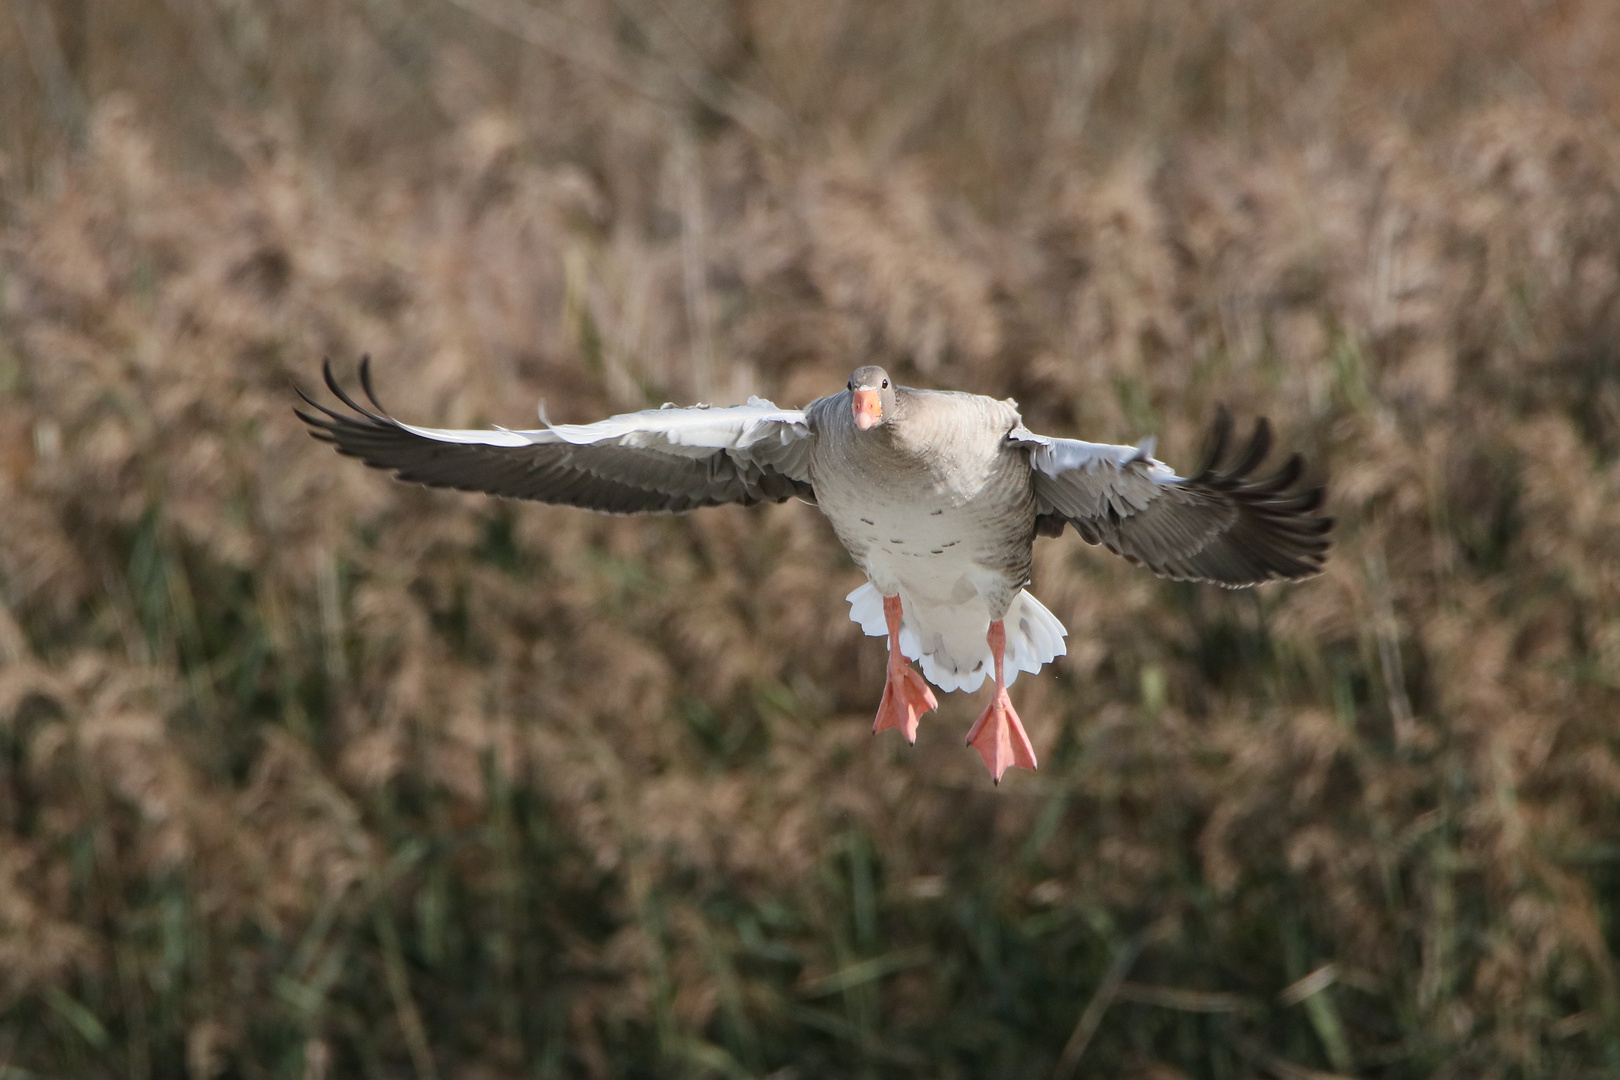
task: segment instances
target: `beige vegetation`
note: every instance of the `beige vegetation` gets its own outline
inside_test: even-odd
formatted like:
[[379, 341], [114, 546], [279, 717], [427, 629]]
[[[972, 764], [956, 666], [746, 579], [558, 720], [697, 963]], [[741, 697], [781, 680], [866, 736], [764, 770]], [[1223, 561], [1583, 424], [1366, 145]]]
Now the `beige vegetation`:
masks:
[[[15, 0], [0, 12], [0, 1067], [3, 1077], [987, 1076], [1601, 1078], [1620, 1064], [1620, 127], [1620, 4], [1603, 2], [1320, 5], [1286, 0], [989, 4], [672, 0]], [[993, 789], [961, 738], [977, 702], [951, 699], [912, 747], [869, 734], [885, 659], [841, 601], [859, 579], [814, 509], [796, 504], [632, 521], [398, 485], [310, 440], [289, 408], [328, 354], [346, 371], [363, 350], [399, 416], [449, 426], [587, 419], [668, 399], [807, 401], [871, 360], [915, 383], [1016, 396], [1034, 428], [1116, 442], [1158, 432], [1161, 457], [1189, 469], [1217, 400], [1270, 418], [1329, 483], [1339, 547], [1319, 580], [1238, 593], [1163, 583], [1069, 536], [1038, 548], [1034, 590], [1071, 629], [1071, 655], [1014, 688], [1044, 766]]]

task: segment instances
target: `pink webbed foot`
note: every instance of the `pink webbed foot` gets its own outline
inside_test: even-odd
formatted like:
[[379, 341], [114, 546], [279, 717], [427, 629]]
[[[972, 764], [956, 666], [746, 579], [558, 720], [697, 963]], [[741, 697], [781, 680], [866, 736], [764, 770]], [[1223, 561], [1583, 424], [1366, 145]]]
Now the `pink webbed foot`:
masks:
[[915, 744], [918, 723], [922, 713], [938, 708], [937, 699], [921, 675], [912, 668], [901, 652], [899, 642], [899, 633], [902, 617], [902, 605], [899, 596], [884, 598], [885, 614], [889, 632], [889, 655], [885, 688], [874, 725], [874, 734], [892, 728], [898, 728], [909, 743]]
[[919, 673], [911, 667], [897, 651], [892, 653], [884, 692], [874, 725], [874, 734], [892, 728], [898, 728], [909, 743], [915, 744], [918, 723], [922, 714], [938, 707], [937, 698]]
[[998, 684], [991, 702], [968, 732], [967, 741], [979, 753], [997, 785], [1007, 768], [1016, 766], [1034, 770], [1038, 767], [1033, 748], [1005, 689]]
[[995, 683], [991, 702], [968, 732], [966, 743], [977, 750], [997, 785], [1007, 768], [1017, 766], [1035, 770], [1038, 766], [1032, 746], [1006, 691], [1004, 677], [1005, 628], [1001, 619], [990, 623], [987, 640], [991, 650]]

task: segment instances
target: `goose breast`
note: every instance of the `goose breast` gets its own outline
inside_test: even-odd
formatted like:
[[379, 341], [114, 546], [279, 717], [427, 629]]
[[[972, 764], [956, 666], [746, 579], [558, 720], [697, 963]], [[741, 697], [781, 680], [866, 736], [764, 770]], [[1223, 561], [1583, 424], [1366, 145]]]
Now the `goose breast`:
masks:
[[809, 467], [818, 503], [856, 563], [884, 594], [903, 593], [929, 604], [960, 604], [983, 595], [991, 618], [998, 617], [1029, 576], [1036, 502], [1027, 452], [1006, 437], [1019, 420], [1011, 404], [971, 394], [909, 391], [895, 420], [867, 433], [856, 429], [848, 401], [836, 394], [811, 414], [817, 437]]

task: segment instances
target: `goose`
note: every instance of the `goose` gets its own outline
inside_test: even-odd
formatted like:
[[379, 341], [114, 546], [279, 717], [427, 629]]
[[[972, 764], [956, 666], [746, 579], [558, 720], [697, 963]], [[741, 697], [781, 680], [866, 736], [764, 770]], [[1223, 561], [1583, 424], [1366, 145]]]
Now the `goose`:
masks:
[[1007, 691], [1020, 672], [1036, 673], [1066, 651], [1064, 625], [1028, 591], [1035, 538], [1060, 536], [1065, 527], [1162, 577], [1237, 588], [1316, 575], [1327, 557], [1332, 519], [1318, 513], [1325, 489], [1299, 483], [1304, 470], [1298, 453], [1269, 475], [1255, 476], [1272, 447], [1271, 425], [1260, 418], [1246, 443], [1234, 442], [1231, 414], [1217, 408], [1203, 465], [1185, 478], [1154, 457], [1151, 436], [1130, 447], [1039, 435], [1023, 426], [1016, 402], [969, 393], [900, 387], [879, 365], [859, 366], [841, 390], [793, 410], [756, 397], [737, 407], [664, 406], [585, 424], [549, 424], [536, 429], [441, 430], [398, 421], [379, 403], [367, 356], [358, 367], [368, 406], [355, 400], [323, 364], [324, 382], [346, 412], [297, 391], [312, 411], [294, 410], [315, 437], [401, 480], [617, 514], [678, 513], [709, 506], [802, 500], [818, 506], [867, 581], [848, 595], [851, 619], [868, 635], [888, 638], [887, 671], [873, 733], [895, 729], [914, 744], [921, 715], [939, 707], [934, 691], [974, 691], [991, 678], [994, 693], [965, 738], [998, 784], [1008, 767], [1037, 768], [1037, 756]]

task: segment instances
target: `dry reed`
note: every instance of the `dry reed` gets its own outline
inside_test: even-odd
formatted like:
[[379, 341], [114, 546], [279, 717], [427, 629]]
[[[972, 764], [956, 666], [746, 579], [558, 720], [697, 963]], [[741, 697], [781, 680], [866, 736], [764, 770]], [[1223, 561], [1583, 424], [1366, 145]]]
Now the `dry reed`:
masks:
[[[933, 4], [282, 0], [262, 5], [20, 0], [0, 19], [0, 1074], [11, 1076], [751, 1076], [1600, 1077], [1616, 1069], [1620, 653], [1620, 24], [1613, 3], [1333, 6], [1285, 2]], [[912, 749], [868, 734], [883, 662], [839, 599], [859, 579], [812, 508], [795, 505], [633, 521], [408, 488], [332, 455], [292, 418], [290, 385], [367, 350], [396, 413], [450, 426], [522, 423], [536, 398], [559, 420], [696, 395], [802, 403], [873, 359], [917, 382], [1019, 397], [1032, 427], [1122, 442], [1157, 431], [1162, 455], [1187, 466], [1216, 399], [1265, 414], [1329, 476], [1340, 547], [1318, 581], [1238, 594], [1161, 583], [1068, 537], [1039, 549], [1034, 588], [1071, 630], [1070, 655], [1017, 692], [1045, 766], [993, 790], [959, 740], [971, 705], [950, 701]]]

